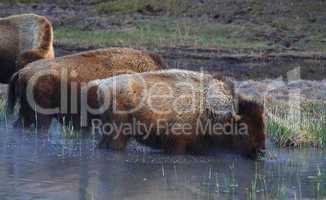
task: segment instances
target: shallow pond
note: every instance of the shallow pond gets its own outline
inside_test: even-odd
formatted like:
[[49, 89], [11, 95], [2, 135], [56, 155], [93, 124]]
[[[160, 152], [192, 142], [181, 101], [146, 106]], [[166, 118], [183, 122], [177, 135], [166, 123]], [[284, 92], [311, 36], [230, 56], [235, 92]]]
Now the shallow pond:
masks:
[[325, 152], [309, 149], [293, 150], [279, 149], [269, 144], [270, 156], [272, 158], [262, 161], [256, 161], [247, 160], [237, 155], [221, 152], [213, 152], [206, 156], [174, 156], [164, 155], [134, 143], [128, 146], [128, 152], [122, 153], [96, 149], [96, 140], [91, 136], [82, 138], [66, 139], [54, 132], [48, 136], [40, 134], [0, 128], [0, 200], [18, 199], [22, 200], [29, 199], [113, 199], [162, 199], [166, 200], [175, 199], [316, 199], [326, 199], [326, 156]]

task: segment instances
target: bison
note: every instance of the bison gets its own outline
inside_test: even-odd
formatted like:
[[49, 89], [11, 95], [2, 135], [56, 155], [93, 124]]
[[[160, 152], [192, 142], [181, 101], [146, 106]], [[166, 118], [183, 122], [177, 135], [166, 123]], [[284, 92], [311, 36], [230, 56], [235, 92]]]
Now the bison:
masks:
[[12, 16], [5, 18], [0, 18], [0, 71], [1, 69], [0, 78], [0, 83], [4, 83], [6, 84], [10, 81], [10, 77], [16, 72], [20, 69], [26, 66], [27, 64], [40, 59], [54, 58], [53, 41], [53, 32], [51, 23], [45, 17], [37, 15], [31, 14], [24, 14], [22, 15], [18, 15]]
[[[167, 67], [163, 59], [158, 54], [127, 48], [109, 48], [83, 52], [78, 54], [33, 62], [21, 70], [14, 74], [9, 84], [8, 93], [8, 104], [7, 109], [8, 114], [12, 114], [17, 100], [20, 102], [19, 117], [13, 126], [18, 127], [28, 128], [34, 125], [39, 129], [47, 131], [53, 118], [57, 118], [61, 122], [66, 119], [66, 123], [71, 122], [76, 129], [81, 128], [80, 120], [81, 102], [81, 87], [90, 81], [97, 79], [104, 79], [119, 74], [149, 71], [163, 69]], [[89, 92], [91, 99], [93, 93]]]
[[124, 150], [129, 139], [134, 138], [140, 143], [171, 153], [203, 152], [210, 147], [225, 146], [238, 150], [247, 155], [255, 157], [265, 149], [265, 140], [264, 109], [260, 104], [242, 97], [237, 98], [232, 82], [223, 77], [217, 78], [203, 73], [180, 70], [165, 70], [161, 71], [119, 76], [90, 83], [98, 86], [97, 99], [98, 112], [102, 113], [100, 119], [93, 120], [93, 131], [101, 134], [102, 138], [99, 144], [99, 148], [109, 148], [115, 150]]

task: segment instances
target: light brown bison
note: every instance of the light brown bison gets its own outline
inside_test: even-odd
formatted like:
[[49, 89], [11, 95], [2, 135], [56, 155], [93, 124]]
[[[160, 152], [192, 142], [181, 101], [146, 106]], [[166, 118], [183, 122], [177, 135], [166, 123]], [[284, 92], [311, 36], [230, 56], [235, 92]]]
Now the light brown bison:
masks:
[[[27, 128], [34, 124], [37, 128], [48, 130], [51, 120], [55, 117], [61, 120], [65, 119], [72, 122], [75, 128], [80, 128], [81, 92], [81, 87], [90, 81], [97, 79], [104, 79], [119, 74], [150, 71], [167, 68], [164, 62], [159, 55], [152, 53], [126, 48], [109, 48], [107, 49], [95, 50], [53, 59], [49, 60], [42, 60], [31, 63], [25, 68], [14, 74], [10, 82], [8, 92], [8, 114], [12, 112], [18, 98], [20, 104], [19, 117], [15, 124], [15, 127], [23, 127]], [[88, 98], [92, 98], [92, 92]], [[81, 106], [86, 107], [86, 105]]]
[[168, 70], [164, 71], [118, 76], [105, 80], [90, 83], [98, 85], [98, 106], [103, 113], [101, 119], [93, 123], [93, 131], [99, 131], [103, 136], [99, 146], [119, 150], [125, 149], [129, 138], [133, 137], [139, 142], [154, 148], [162, 149], [166, 152], [182, 153], [189, 152], [201, 152], [209, 147], [228, 146], [254, 157], [265, 148], [264, 116], [264, 108], [257, 103], [241, 98], [237, 101], [234, 93], [233, 84], [225, 79], [215, 79], [211, 76], [206, 74], [181, 70]]
[[53, 43], [53, 32], [51, 23], [44, 17], [32, 14], [24, 14], [22, 15], [18, 15], [12, 16], [5, 18], [0, 18], [0, 83], [8, 83], [12, 75], [17, 71], [27, 65], [27, 64], [40, 59], [49, 58], [54, 58]]

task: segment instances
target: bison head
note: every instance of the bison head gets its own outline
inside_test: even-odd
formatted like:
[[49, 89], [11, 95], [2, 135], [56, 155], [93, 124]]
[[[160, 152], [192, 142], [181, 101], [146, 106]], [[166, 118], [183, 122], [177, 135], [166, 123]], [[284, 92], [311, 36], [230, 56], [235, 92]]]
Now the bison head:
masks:
[[239, 136], [235, 138], [235, 144], [243, 154], [252, 158], [256, 158], [261, 155], [264, 155], [266, 148], [265, 143], [266, 137], [265, 133], [264, 110], [264, 106], [254, 101], [249, 100], [241, 97], [239, 99], [239, 107], [238, 113], [241, 118], [238, 122], [240, 126], [246, 126], [246, 134], [239, 134]]
[[18, 70], [23, 68], [28, 64], [41, 59], [44, 59], [44, 55], [39, 51], [34, 49], [31, 49], [21, 54], [17, 59], [17, 61], [16, 66]]

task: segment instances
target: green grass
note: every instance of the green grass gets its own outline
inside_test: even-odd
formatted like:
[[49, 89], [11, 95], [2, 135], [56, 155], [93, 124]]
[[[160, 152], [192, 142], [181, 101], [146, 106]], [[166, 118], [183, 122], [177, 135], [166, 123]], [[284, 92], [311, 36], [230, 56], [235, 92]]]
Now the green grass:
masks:
[[[302, 103], [299, 107], [291, 107], [287, 104], [278, 102], [276, 103], [272, 103], [268, 105], [267, 129], [270, 137], [280, 146], [294, 146], [298, 147], [303, 146], [326, 147], [326, 102], [306, 102]], [[300, 118], [293, 119], [289, 113], [290, 108], [295, 114], [293, 115]]]
[[286, 19], [277, 19], [273, 21], [272, 22], [272, 27], [279, 29], [286, 30], [290, 29], [289, 28], [288, 20]]
[[70, 121], [69, 122], [65, 119], [63, 119], [63, 123], [61, 127], [62, 132], [61, 130], [62, 136], [66, 139], [76, 139], [80, 138], [80, 132], [74, 128], [74, 127]]
[[[56, 32], [58, 40], [68, 44], [79, 45], [107, 46], [112, 45], [139, 47], [164, 47], [187, 46], [205, 48], [213, 48], [236, 49], [240, 51], [244, 49], [253, 50], [284, 50], [288, 48], [305, 51], [309, 51], [326, 52], [326, 28], [322, 19], [323, 14], [326, 10], [325, 4], [301, 2], [292, 0], [285, 2], [270, 9], [279, 15], [272, 15], [266, 7], [271, 3], [254, 0], [249, 0], [248, 5], [251, 9], [248, 14], [244, 14], [243, 21], [229, 24], [222, 21], [196, 17], [217, 12], [210, 11], [217, 5], [209, 2], [202, 5], [194, 4], [187, 0], [169, 0], [165, 1], [151, 0], [112, 0], [110, 1], [98, 1], [94, 6], [98, 14], [114, 14], [118, 13], [117, 19], [123, 15], [128, 17], [128, 28], [132, 25], [132, 29], [123, 30], [124, 22], [118, 22], [121, 26], [121, 31], [105, 31], [101, 30], [89, 31], [85, 31], [74, 28], [73, 29], [60, 27]], [[149, 7], [160, 12], [160, 16], [142, 19], [136, 18], [128, 14], [145, 10]], [[221, 5], [224, 9], [228, 8], [232, 10], [233, 6], [229, 5]], [[316, 14], [305, 15], [308, 11]], [[291, 9], [287, 12], [285, 10], [291, 5]]]
[[120, 46], [152, 48], [188, 46], [192, 47], [211, 48], [249, 49], [256, 49], [276, 48], [268, 44], [268, 41], [258, 40], [249, 37], [245, 37], [242, 35], [250, 35], [247, 30], [253, 31], [244, 26], [238, 25], [229, 25], [213, 23], [210, 24], [195, 22], [187, 20], [179, 20], [166, 17], [158, 21], [154, 21], [147, 23], [142, 22], [136, 23], [133, 29], [124, 31], [107, 31], [103, 30], [93, 31], [87, 31], [74, 28], [56, 27], [55, 30], [55, 39], [61, 44], [83, 46], [100, 46], [104, 47], [109, 46]]

